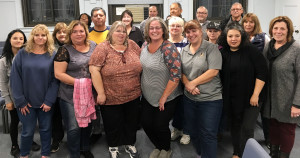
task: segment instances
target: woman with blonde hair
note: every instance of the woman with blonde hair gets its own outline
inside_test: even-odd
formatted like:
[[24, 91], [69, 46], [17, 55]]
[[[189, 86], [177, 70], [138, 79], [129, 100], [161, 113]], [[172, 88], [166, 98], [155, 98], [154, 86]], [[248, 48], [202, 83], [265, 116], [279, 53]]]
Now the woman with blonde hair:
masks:
[[[92, 53], [96, 47], [96, 43], [92, 41], [88, 40], [88, 30], [86, 25], [78, 20], [73, 20], [70, 24], [67, 29], [67, 33], [66, 38], [65, 45], [59, 48], [57, 53], [54, 59], [54, 65], [55, 77], [60, 81], [60, 85], [58, 93], [60, 107], [62, 118], [64, 122], [67, 133], [67, 140], [70, 158], [79, 158], [81, 153], [86, 158], [92, 158], [94, 157], [90, 150], [90, 146], [89, 137], [91, 133], [92, 126], [88, 118], [95, 119], [95, 117], [91, 117], [95, 109], [87, 107], [85, 107], [86, 111], [90, 109], [91, 111], [91, 115], [81, 115], [80, 111], [78, 111], [79, 107], [77, 109], [77, 99], [75, 96], [73, 99], [73, 94], [75, 95], [77, 82], [81, 82], [80, 79], [84, 79], [91, 80], [91, 75], [88, 69], [88, 62]], [[82, 126], [80, 117], [88, 122]], [[83, 118], [78, 116], [87, 116]]]
[[124, 146], [126, 151], [131, 158], [139, 158], [138, 152], [135, 146], [139, 112], [141, 89], [140, 76], [142, 68], [139, 58], [140, 56], [140, 47], [132, 40], [130, 40], [126, 32], [126, 25], [120, 21], [113, 22], [113, 24], [108, 34], [106, 41], [98, 45], [94, 51], [89, 63], [90, 67], [89, 67], [92, 77], [93, 84], [97, 92], [97, 102], [100, 106], [105, 131], [110, 154], [111, 158], [119, 158], [119, 151], [118, 146]]
[[55, 102], [57, 95], [58, 83], [54, 76], [53, 70], [54, 44], [52, 37], [49, 32], [48, 27], [42, 24], [37, 24], [32, 30], [28, 41], [25, 48], [21, 49], [16, 56], [12, 65], [11, 75], [10, 79], [12, 91], [19, 118], [23, 125], [22, 128], [20, 151], [21, 158], [28, 158], [29, 153], [31, 146], [27, 145], [32, 143], [37, 120], [39, 125], [41, 142], [42, 147], [41, 150], [41, 154], [42, 158], [50, 157], [51, 131], [52, 110], [51, 107]]

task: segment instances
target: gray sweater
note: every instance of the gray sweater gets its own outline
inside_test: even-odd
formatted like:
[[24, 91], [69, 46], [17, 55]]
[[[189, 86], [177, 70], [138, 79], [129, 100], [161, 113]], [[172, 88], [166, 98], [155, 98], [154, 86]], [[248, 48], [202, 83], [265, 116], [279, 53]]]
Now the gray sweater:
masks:
[[11, 65], [8, 65], [6, 61], [6, 57], [4, 57], [0, 59], [0, 88], [2, 97], [5, 98], [5, 104], [12, 103], [13, 101], [12, 97], [12, 93], [11, 89], [9, 85], [10, 85], [9, 80], [10, 75]]
[[[271, 86], [271, 96], [267, 98], [264, 110], [264, 115], [269, 118], [273, 118], [281, 122], [288, 123], [300, 123], [300, 117], [295, 118], [291, 118], [291, 109], [292, 105], [300, 105], [300, 49], [300, 45], [295, 41], [287, 50], [277, 57], [273, 63], [271, 77], [272, 83], [269, 83], [269, 86]], [[263, 56], [267, 57], [267, 53], [269, 45], [268, 43], [263, 52]], [[268, 66], [270, 61], [267, 60]]]

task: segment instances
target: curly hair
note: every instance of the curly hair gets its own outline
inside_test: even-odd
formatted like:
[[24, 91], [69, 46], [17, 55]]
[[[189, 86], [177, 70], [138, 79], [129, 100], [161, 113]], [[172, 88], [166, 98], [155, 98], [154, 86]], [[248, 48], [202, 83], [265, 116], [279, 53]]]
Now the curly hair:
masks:
[[14, 55], [12, 50], [11, 39], [14, 34], [18, 32], [22, 34], [24, 38], [24, 43], [23, 43], [24, 45], [27, 41], [27, 39], [24, 33], [24, 32], [19, 29], [14, 29], [16, 30], [13, 30], [9, 33], [7, 37], [3, 48], [2, 53], [0, 58], [6, 57], [6, 62], [7, 62], [9, 66], [10, 64], [11, 66]]
[[50, 33], [47, 26], [43, 24], [37, 24], [32, 30], [30, 34], [29, 38], [25, 47], [25, 50], [30, 53], [31, 52], [34, 50], [35, 43], [34, 41], [34, 37], [36, 33], [42, 32], [46, 34], [47, 40], [45, 45], [44, 50], [50, 54], [51, 57], [53, 53], [55, 48], [54, 45], [54, 41], [51, 35], [50, 34]]

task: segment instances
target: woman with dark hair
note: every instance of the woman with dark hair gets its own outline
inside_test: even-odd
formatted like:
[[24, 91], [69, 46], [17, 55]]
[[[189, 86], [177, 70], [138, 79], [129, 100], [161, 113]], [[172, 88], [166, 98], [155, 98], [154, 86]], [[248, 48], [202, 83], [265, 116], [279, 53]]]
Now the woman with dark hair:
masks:
[[144, 39], [142, 34], [139, 28], [134, 26], [133, 25], [133, 15], [131, 11], [129, 10], [125, 10], [121, 15], [121, 19], [120, 19], [126, 26], [126, 30], [129, 37], [129, 39], [133, 40], [135, 42], [139, 45], [140, 48], [144, 42]]
[[150, 158], [170, 158], [172, 151], [170, 147], [171, 133], [169, 127], [169, 123], [173, 116], [177, 105], [180, 101], [180, 97], [182, 94], [182, 89], [178, 86], [181, 76], [181, 60], [180, 55], [176, 47], [172, 42], [168, 41], [169, 37], [168, 29], [163, 19], [156, 17], [152, 17], [146, 22], [145, 29], [145, 37], [146, 41], [143, 46], [140, 59], [142, 64], [143, 71], [141, 77], [141, 85], [143, 97], [142, 98], [142, 116], [141, 120], [143, 129], [155, 147], [155, 148], [150, 155]]
[[91, 19], [91, 15], [90, 17], [87, 13], [84, 13], [80, 14], [80, 15], [78, 19], [80, 21], [86, 24], [89, 30], [91, 28], [91, 24], [92, 20]]
[[256, 47], [250, 44], [247, 34], [241, 25], [235, 22], [233, 22], [226, 28], [220, 38], [219, 44], [224, 47], [221, 50], [223, 61], [221, 76], [223, 87], [223, 98], [225, 111], [231, 126], [231, 133], [234, 152], [233, 153], [233, 158], [237, 158], [242, 156], [246, 142], [250, 138], [254, 137], [254, 130], [256, 121], [261, 107], [257, 102], [265, 100], [262, 90], [267, 78], [267, 67], [266, 62], [263, 56]]
[[266, 101], [264, 115], [270, 119], [270, 136], [271, 152], [270, 154], [272, 158], [288, 158], [293, 147], [295, 139], [296, 124], [300, 122], [300, 72], [300, 46], [293, 38], [294, 27], [291, 19], [286, 16], [279, 16], [271, 20], [269, 27], [269, 33], [272, 39], [267, 45], [264, 50], [263, 53], [268, 62], [269, 70], [268, 96]]
[[20, 158], [29, 158], [30, 146], [27, 145], [32, 143], [37, 121], [38, 120], [41, 143], [42, 144], [41, 151], [41, 157], [46, 158], [50, 156], [51, 134], [52, 109], [51, 108], [55, 102], [57, 97], [58, 83], [54, 76], [53, 67], [53, 59], [55, 52], [52, 37], [46, 25], [38, 24], [32, 30], [30, 34], [29, 39], [26, 44], [25, 48], [21, 49], [16, 56], [12, 64], [10, 82], [15, 106], [16, 106], [19, 118], [22, 123], [22, 128], [20, 152]]
[[[17, 110], [15, 108], [13, 100], [12, 93], [10, 86], [9, 77], [10, 79], [10, 72], [12, 64], [12, 61], [14, 57], [27, 41], [26, 37], [23, 31], [17, 29], [15, 30], [14, 30], [9, 33], [5, 42], [2, 54], [0, 58], [0, 88], [2, 97], [4, 97], [5, 101], [6, 107], [10, 112], [11, 119], [10, 128], [10, 134], [12, 145], [11, 149], [10, 154], [15, 157], [18, 157], [20, 152], [18, 142], [18, 129], [19, 119], [17, 114]], [[40, 146], [34, 142], [33, 143], [32, 150], [35, 151], [40, 149]]]

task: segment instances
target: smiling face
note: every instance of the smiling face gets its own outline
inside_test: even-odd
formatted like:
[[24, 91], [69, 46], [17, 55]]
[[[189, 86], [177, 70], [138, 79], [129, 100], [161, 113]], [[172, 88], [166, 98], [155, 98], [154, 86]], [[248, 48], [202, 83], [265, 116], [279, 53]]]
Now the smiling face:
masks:
[[178, 5], [179, 4], [173, 3], [170, 7], [170, 16], [178, 16], [179, 17], [181, 15], [182, 11]]
[[206, 20], [208, 15], [207, 12], [206, 8], [202, 7], [199, 7], [197, 10], [196, 16], [198, 21], [201, 23], [204, 23]]
[[35, 33], [33, 39], [35, 44], [39, 46], [44, 46], [45, 45], [47, 41], [47, 37], [46, 32], [42, 31], [39, 31]]
[[125, 13], [122, 18], [122, 22], [127, 26], [129, 26], [130, 25], [131, 27], [131, 23], [133, 19], [132, 18], [129, 14]]
[[201, 42], [202, 36], [202, 31], [200, 29], [196, 29], [197, 28], [193, 29], [188, 29], [186, 32], [186, 37], [191, 44], [198, 44], [196, 43]]
[[251, 18], [247, 18], [243, 24], [244, 29], [250, 36], [253, 31], [254, 31], [255, 23]]
[[24, 43], [24, 38], [23, 34], [19, 32], [16, 32], [11, 36], [10, 41], [12, 48], [20, 49]]
[[183, 26], [178, 23], [174, 23], [169, 25], [170, 35], [173, 36], [178, 36], [182, 35], [183, 31]]
[[74, 25], [73, 31], [72, 29], [71, 35], [70, 37], [73, 44], [75, 45], [84, 44], [84, 43], [86, 39], [86, 33], [84, 27], [80, 25], [76, 25], [75, 27]]
[[227, 34], [227, 42], [230, 47], [230, 48], [232, 51], [236, 51], [238, 50], [241, 43], [241, 34], [238, 30], [232, 29], [233, 30], [229, 30]]
[[286, 43], [287, 41], [288, 31], [287, 24], [284, 22], [276, 22], [273, 27], [272, 30], [272, 34], [273, 38], [277, 41], [276, 42]]
[[158, 40], [162, 40], [163, 38], [163, 30], [161, 25], [159, 21], [152, 21], [149, 26], [149, 36], [152, 42], [153, 41]]
[[152, 6], [150, 7], [149, 8], [149, 17], [155, 17], [159, 14], [158, 13], [156, 6]]
[[120, 26], [113, 32], [112, 37], [112, 43], [115, 44], [119, 45], [123, 45], [125, 41], [127, 33], [125, 29], [126, 28], [124, 28]]
[[56, 34], [56, 36], [57, 40], [61, 43], [65, 43], [64, 42], [66, 39], [66, 30], [64, 29], [59, 30]]

